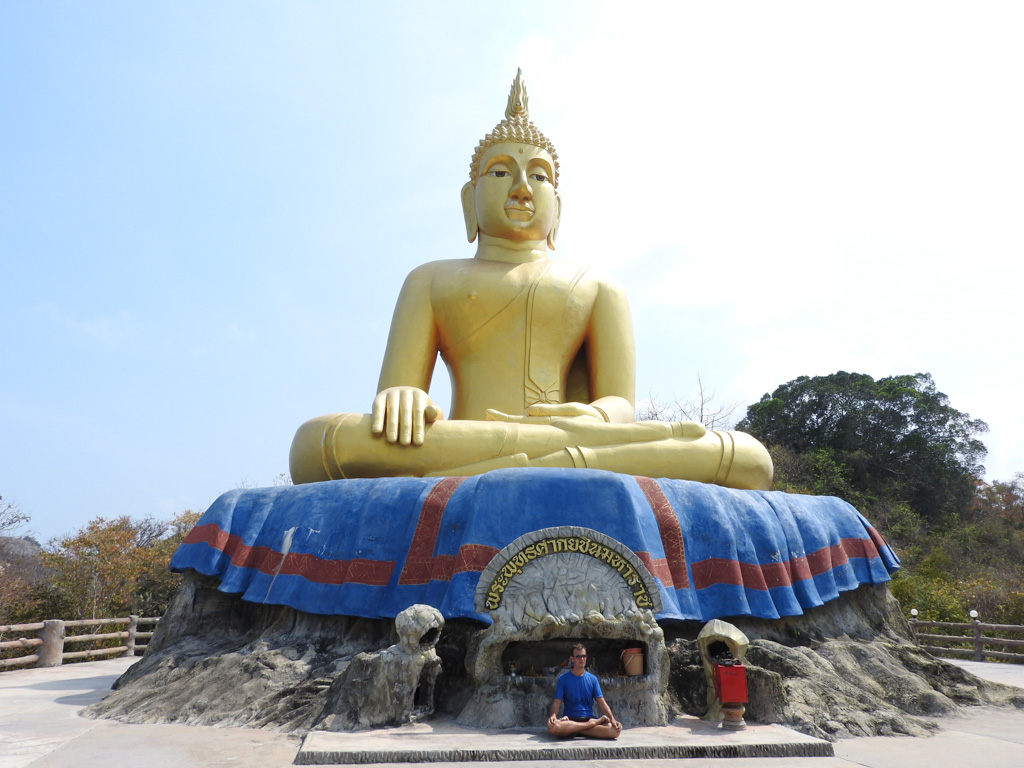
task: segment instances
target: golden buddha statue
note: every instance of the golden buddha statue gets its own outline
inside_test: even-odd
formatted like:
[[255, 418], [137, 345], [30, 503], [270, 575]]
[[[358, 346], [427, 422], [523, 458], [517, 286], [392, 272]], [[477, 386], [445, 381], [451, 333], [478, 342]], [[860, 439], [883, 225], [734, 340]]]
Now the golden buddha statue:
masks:
[[[635, 355], [629, 306], [622, 290], [613, 280], [581, 265], [549, 260], [559, 227], [558, 164], [554, 147], [529, 120], [527, 97], [520, 70], [513, 84], [504, 118], [479, 144], [471, 162], [470, 180], [461, 190], [468, 241], [478, 240], [475, 258], [435, 261], [416, 268], [405, 280], [395, 310], [376, 394], [370, 414], [331, 414], [310, 420], [298, 429], [291, 448], [290, 469], [294, 483], [360, 477], [471, 475], [506, 467], [589, 467], [636, 475], [693, 480], [746, 489], [768, 489], [774, 469], [765, 447], [745, 433], [709, 431], [696, 422], [634, 422]], [[427, 393], [438, 353], [448, 367], [452, 382], [452, 414], [447, 421]]]

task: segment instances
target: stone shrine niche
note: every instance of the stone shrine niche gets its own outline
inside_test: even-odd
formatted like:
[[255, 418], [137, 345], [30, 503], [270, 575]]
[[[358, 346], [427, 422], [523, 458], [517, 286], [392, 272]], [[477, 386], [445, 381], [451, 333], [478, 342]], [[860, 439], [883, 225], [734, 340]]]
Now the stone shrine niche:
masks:
[[[592, 669], [599, 677], [607, 699], [615, 702], [616, 717], [626, 725], [663, 725], [668, 721], [667, 688], [669, 665], [663, 634], [653, 615], [663, 607], [656, 582], [639, 558], [623, 544], [600, 532], [574, 525], [537, 530], [520, 537], [498, 553], [480, 575], [476, 595], [476, 610], [490, 614], [494, 624], [475, 636], [468, 651], [466, 665], [476, 685], [473, 697], [461, 711], [459, 723], [481, 727], [539, 726], [545, 723], [557, 676], [563, 672], [570, 645], [577, 640], [587, 644]], [[644, 659], [641, 674], [626, 675], [620, 659], [639, 649]]]

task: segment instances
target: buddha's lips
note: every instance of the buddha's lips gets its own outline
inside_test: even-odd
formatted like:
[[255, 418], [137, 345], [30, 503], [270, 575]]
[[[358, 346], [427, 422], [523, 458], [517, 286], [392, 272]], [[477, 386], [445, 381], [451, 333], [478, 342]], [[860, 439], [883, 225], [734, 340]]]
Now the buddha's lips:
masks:
[[521, 218], [526, 219], [531, 218], [534, 214], [534, 209], [531, 207], [526, 207], [518, 205], [505, 205], [505, 213], [511, 218], [516, 219]]

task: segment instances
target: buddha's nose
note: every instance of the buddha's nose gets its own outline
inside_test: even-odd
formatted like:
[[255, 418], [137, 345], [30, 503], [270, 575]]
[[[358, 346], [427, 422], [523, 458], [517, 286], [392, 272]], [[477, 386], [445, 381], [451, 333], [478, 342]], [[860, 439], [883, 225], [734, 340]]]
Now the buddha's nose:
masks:
[[528, 176], [525, 170], [519, 172], [515, 175], [513, 184], [509, 194], [510, 197], [517, 200], [527, 201], [532, 199], [532, 189], [529, 184]]

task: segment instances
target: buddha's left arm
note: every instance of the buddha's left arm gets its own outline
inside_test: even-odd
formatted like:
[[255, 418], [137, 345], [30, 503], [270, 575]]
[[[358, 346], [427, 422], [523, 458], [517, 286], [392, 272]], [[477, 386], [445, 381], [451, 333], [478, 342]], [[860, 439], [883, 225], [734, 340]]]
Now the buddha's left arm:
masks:
[[628, 301], [622, 288], [616, 284], [602, 281], [599, 286], [587, 339], [591, 405], [602, 411], [611, 423], [625, 423], [635, 421], [635, 350], [631, 316]]

